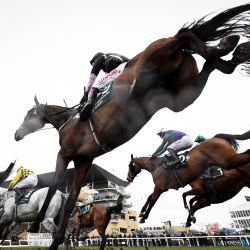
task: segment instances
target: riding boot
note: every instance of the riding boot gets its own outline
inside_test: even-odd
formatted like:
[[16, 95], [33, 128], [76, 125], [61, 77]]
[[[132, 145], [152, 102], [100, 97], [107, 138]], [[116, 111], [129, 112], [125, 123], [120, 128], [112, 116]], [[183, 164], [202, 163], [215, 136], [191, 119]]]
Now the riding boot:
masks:
[[90, 92], [89, 91], [88, 99], [80, 113], [80, 120], [83, 121], [87, 120], [89, 118], [95, 103], [96, 98], [98, 93], [99, 93], [99, 89], [95, 88], [92, 88]]
[[172, 156], [170, 157], [172, 158], [168, 164], [169, 167], [177, 166], [175, 165], [181, 162], [181, 161], [178, 157], [178, 156], [175, 150], [169, 148], [167, 151], [168, 151], [168, 156]]
[[16, 192], [15, 201], [15, 203], [18, 203], [21, 199], [23, 196], [23, 195], [22, 191], [18, 188], [16, 188], [12, 189]]

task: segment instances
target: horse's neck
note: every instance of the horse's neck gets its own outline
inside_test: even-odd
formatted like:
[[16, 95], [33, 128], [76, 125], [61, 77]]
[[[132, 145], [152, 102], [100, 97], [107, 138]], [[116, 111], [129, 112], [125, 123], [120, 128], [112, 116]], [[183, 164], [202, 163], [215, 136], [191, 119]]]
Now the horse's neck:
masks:
[[46, 123], [48, 123], [54, 126], [57, 130], [70, 118], [73, 113], [70, 109], [67, 108], [54, 105], [44, 105], [44, 114], [46, 119]]
[[143, 169], [149, 172], [152, 172], [155, 168], [153, 163], [152, 165], [152, 160], [148, 160], [150, 159], [147, 157], [146, 157], [139, 158], [139, 161], [137, 163], [141, 169]]

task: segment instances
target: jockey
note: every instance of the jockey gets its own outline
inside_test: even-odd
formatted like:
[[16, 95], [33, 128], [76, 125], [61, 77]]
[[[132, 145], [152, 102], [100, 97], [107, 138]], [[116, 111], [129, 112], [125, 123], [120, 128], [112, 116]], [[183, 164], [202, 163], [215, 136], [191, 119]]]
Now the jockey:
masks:
[[38, 180], [37, 176], [32, 170], [26, 169], [22, 166], [19, 166], [17, 170], [16, 176], [13, 179], [10, 183], [8, 189], [9, 191], [12, 190], [16, 191], [17, 195], [17, 200], [18, 200], [22, 197], [22, 193], [19, 189], [28, 188], [34, 187], [38, 184]]
[[193, 146], [193, 142], [190, 137], [190, 136], [183, 132], [175, 130], [168, 130], [166, 131], [161, 131], [157, 133], [161, 138], [163, 140], [161, 144], [157, 149], [152, 155], [150, 158], [152, 159], [153, 158], [162, 155], [166, 150], [166, 155], [172, 158], [172, 160], [169, 164], [170, 167], [174, 166], [180, 162], [180, 160], [177, 155], [177, 152], [185, 150], [192, 147]]
[[[90, 64], [92, 65], [92, 69], [90, 75], [87, 87], [83, 97], [80, 102], [81, 105], [85, 104], [80, 113], [80, 121], [84, 121], [89, 117], [91, 113], [98, 93], [104, 90], [106, 81], [101, 80], [95, 83], [95, 81], [98, 75], [101, 70], [106, 73], [110, 73], [111, 76], [113, 75], [116, 76], [113, 80], [123, 71], [129, 59], [126, 57], [116, 53], [108, 53], [104, 54], [104, 53], [99, 52], [91, 59]], [[119, 65], [123, 64], [119, 70], [117, 75], [117, 72], [111, 72], [119, 66], [121, 66]]]

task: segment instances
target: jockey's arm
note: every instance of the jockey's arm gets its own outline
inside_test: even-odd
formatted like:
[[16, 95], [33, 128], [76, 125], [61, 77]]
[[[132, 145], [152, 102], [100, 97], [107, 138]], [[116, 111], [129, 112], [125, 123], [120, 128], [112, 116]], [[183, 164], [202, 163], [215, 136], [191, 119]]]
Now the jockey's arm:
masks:
[[10, 183], [8, 189], [8, 190], [12, 190], [15, 185], [20, 181], [21, 177], [21, 171], [18, 171], [16, 175]]
[[166, 151], [168, 145], [168, 141], [164, 140], [163, 140], [161, 144], [157, 149], [152, 155], [152, 156], [157, 157], [159, 156]]
[[90, 91], [98, 75], [102, 68], [103, 62], [104, 62], [106, 58], [105, 56], [102, 56], [98, 58], [95, 62], [92, 68], [89, 79], [86, 90], [88, 92]]

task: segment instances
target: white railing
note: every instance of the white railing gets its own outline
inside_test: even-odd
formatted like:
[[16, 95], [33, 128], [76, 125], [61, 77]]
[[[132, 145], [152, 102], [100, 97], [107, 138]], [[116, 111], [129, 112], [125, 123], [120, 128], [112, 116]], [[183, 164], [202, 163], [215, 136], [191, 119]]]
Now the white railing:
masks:
[[[145, 247], [163, 246], [167, 247], [174, 246], [250, 246], [250, 235], [237, 235], [233, 236], [201, 236], [179, 237], [158, 237], [136, 238], [107, 238], [107, 246], [121, 246], [132, 247], [141, 246]], [[49, 246], [52, 242], [52, 237], [44, 238], [44, 235], [40, 238], [35, 236], [28, 239], [30, 240], [20, 240], [19, 243], [11, 244], [11, 240], [6, 240], [1, 247], [19, 247], [27, 245], [32, 246]], [[77, 242], [79, 246], [99, 246], [101, 242], [101, 237], [95, 238], [89, 238], [84, 241]]]

